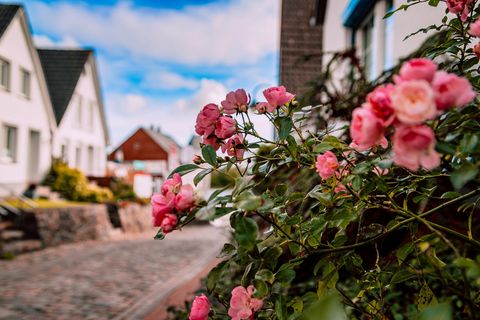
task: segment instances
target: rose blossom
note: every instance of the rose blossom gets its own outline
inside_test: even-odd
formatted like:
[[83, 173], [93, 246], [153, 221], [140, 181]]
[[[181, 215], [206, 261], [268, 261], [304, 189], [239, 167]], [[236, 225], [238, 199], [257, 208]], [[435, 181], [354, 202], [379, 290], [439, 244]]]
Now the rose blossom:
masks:
[[406, 124], [417, 124], [432, 118], [436, 115], [436, 109], [433, 90], [427, 82], [423, 80], [413, 80], [404, 82], [397, 84], [392, 96], [392, 103], [397, 119]]
[[166, 195], [168, 193], [177, 193], [182, 185], [182, 179], [180, 175], [181, 174], [175, 173], [172, 177], [167, 179], [162, 186], [161, 189], [162, 194]]
[[192, 304], [191, 310], [190, 311], [189, 320], [207, 320], [210, 309], [210, 303], [207, 297], [203, 294], [199, 296], [196, 296]]
[[175, 214], [173, 214], [167, 213], [169, 214], [165, 214], [165, 216], [161, 224], [162, 231], [165, 235], [166, 234], [170, 232], [174, 229], [177, 224], [177, 218]]
[[338, 183], [335, 187], [334, 189], [334, 193], [338, 193], [347, 191], [346, 187], [342, 183]]
[[393, 136], [394, 163], [405, 168], [415, 171], [422, 167], [426, 169], [435, 169], [440, 163], [440, 158], [438, 154], [434, 149], [436, 141], [433, 130], [429, 127], [425, 125], [419, 125], [415, 126], [402, 126], [398, 128]]
[[154, 194], [151, 199], [152, 210], [152, 214], [155, 218], [157, 215], [161, 215], [172, 212], [174, 205], [175, 195], [172, 193], [167, 193], [166, 195], [162, 194]]
[[263, 305], [263, 301], [259, 299], [252, 298], [254, 288], [251, 284], [247, 289], [241, 286], [235, 287], [232, 291], [232, 295], [230, 301], [230, 307], [228, 311], [228, 315], [234, 320], [253, 319], [254, 312], [258, 311]]
[[[286, 91], [286, 89], [283, 85], [278, 87], [271, 87], [263, 91], [263, 93], [269, 105], [274, 108], [281, 106], [291, 101], [294, 97], [294, 95]], [[268, 111], [271, 112], [273, 111]]]
[[429, 82], [432, 80], [437, 69], [437, 65], [430, 60], [425, 58], [414, 58], [404, 63], [401, 68], [399, 72], [400, 78], [402, 81], [415, 80], [424, 80]]
[[249, 99], [244, 89], [237, 89], [234, 93], [234, 91], [229, 92], [226, 96], [225, 100], [221, 102], [223, 109], [226, 114], [234, 114], [237, 110], [243, 112], [245, 112], [248, 104], [249, 103]]
[[473, 50], [474, 54], [478, 57], [476, 58], [480, 58], [480, 43], [478, 43], [473, 47]]
[[235, 133], [236, 129], [236, 122], [233, 118], [225, 116], [221, 116], [217, 121], [216, 123], [215, 134], [218, 138], [225, 139], [229, 138]]
[[226, 144], [222, 145], [222, 152], [226, 152], [229, 156], [233, 156], [237, 158], [237, 160], [242, 160], [244, 155], [245, 149], [243, 145], [244, 137], [239, 134], [238, 134], [232, 137], [228, 140]]
[[195, 206], [195, 202], [194, 193], [193, 189], [191, 185], [183, 185], [177, 195], [176, 195], [174, 203], [175, 203], [175, 208], [179, 211], [188, 211], [193, 207]]
[[375, 115], [368, 104], [365, 104], [361, 107], [357, 108], [353, 111], [350, 129], [350, 133], [352, 140], [352, 147], [359, 151], [364, 151], [375, 145], [380, 145], [385, 148], [386, 148], [388, 144], [384, 136], [384, 130], [383, 121]]
[[215, 129], [215, 122], [220, 115], [220, 110], [216, 104], [211, 103], [204, 106], [197, 116], [195, 128], [196, 133], [200, 135], [210, 135]]
[[316, 169], [318, 173], [322, 179], [327, 179], [333, 176], [339, 166], [339, 164], [337, 158], [334, 153], [330, 152], [332, 151], [328, 151], [323, 154], [317, 156], [316, 167]]
[[218, 150], [220, 146], [219, 141], [218, 143], [218, 139], [213, 133], [212, 135], [206, 136], [203, 137], [202, 142], [203, 144], [210, 145], [215, 149], [213, 150]]
[[472, 86], [466, 78], [460, 77], [454, 74], [440, 71], [435, 74], [432, 86], [435, 92], [435, 101], [438, 109], [445, 110], [453, 106], [460, 107], [466, 105], [474, 99], [476, 95], [472, 88]]
[[455, 14], [460, 14], [461, 12], [461, 17], [462, 23], [466, 21], [471, 8], [470, 9], [472, 2], [473, 4], [474, 0], [447, 0], [447, 5], [449, 12]]
[[476, 37], [480, 37], [480, 19], [477, 19], [476, 21], [471, 24], [470, 25], [469, 34]]
[[269, 112], [273, 112], [275, 109], [275, 107], [270, 106], [268, 103], [264, 102], [259, 102], [261, 103], [257, 103], [255, 107], [258, 112], [258, 113], [262, 114], [268, 111]]
[[389, 126], [393, 121], [395, 116], [393, 108], [392, 109], [391, 95], [395, 87], [390, 84], [385, 86], [380, 86], [376, 88], [370, 93], [367, 95], [367, 99], [370, 108], [377, 118], [383, 121], [383, 126]]

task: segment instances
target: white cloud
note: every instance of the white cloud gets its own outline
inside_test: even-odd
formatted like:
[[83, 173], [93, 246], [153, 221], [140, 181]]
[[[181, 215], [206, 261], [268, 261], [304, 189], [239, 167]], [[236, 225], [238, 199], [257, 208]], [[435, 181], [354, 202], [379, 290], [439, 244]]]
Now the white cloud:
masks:
[[71, 36], [63, 36], [60, 41], [55, 41], [49, 37], [45, 35], [41, 34], [37, 35], [34, 35], [33, 38], [34, 42], [37, 47], [53, 47], [72, 48], [76, 48], [80, 47], [80, 44]]
[[29, 2], [29, 7], [35, 26], [42, 32], [61, 37], [65, 34], [71, 35], [80, 42], [120, 54], [130, 54], [187, 64], [231, 65], [254, 62], [263, 57], [278, 50], [279, 0], [265, 0], [259, 1], [239, 0], [221, 2], [187, 7], [182, 10], [146, 9], [135, 7], [129, 2], [119, 2], [112, 7], [98, 6], [92, 7], [82, 2], [68, 3], [63, 2], [45, 3], [35, 1]]
[[173, 90], [180, 89], [194, 89], [198, 87], [199, 83], [197, 79], [185, 77], [179, 74], [167, 71], [161, 71], [159, 72], [149, 72], [142, 83], [142, 85], [148, 88]]

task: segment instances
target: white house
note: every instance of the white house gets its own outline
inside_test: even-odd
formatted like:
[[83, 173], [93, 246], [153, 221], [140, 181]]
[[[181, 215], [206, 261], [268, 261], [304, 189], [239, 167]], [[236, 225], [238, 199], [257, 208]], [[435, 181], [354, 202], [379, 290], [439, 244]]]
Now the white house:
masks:
[[[341, 51], [354, 46], [362, 59], [368, 79], [374, 79], [384, 71], [394, 66], [398, 61], [411, 53], [423, 43], [430, 34], [420, 33], [404, 41], [405, 37], [421, 28], [434, 24], [440, 24], [446, 8], [445, 4], [441, 2], [437, 7], [432, 7], [425, 3], [414, 6], [405, 11], [401, 10], [388, 18], [383, 20], [385, 15], [393, 9], [399, 7], [408, 2], [404, 0], [319, 0], [327, 2], [323, 27], [323, 52]], [[329, 59], [328, 53], [324, 58], [324, 62]]]
[[52, 152], [53, 157], [63, 159], [69, 166], [80, 168], [87, 176], [104, 176], [106, 169], [106, 149], [109, 139], [95, 59], [93, 50], [61, 49], [37, 49], [45, 76], [54, 111], [57, 127], [53, 135]]
[[38, 183], [49, 168], [51, 161], [51, 144], [52, 132], [57, 128], [44, 76], [37, 52], [33, 44], [25, 11], [20, 5], [0, 5], [0, 195], [20, 192], [30, 183]]

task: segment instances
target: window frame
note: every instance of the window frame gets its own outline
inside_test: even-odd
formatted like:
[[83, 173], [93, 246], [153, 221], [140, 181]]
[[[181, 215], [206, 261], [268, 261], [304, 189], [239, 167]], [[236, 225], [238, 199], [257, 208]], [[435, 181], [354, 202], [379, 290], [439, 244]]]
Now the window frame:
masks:
[[[11, 64], [10, 60], [0, 56], [0, 88], [1, 88], [7, 91], [11, 91]], [[6, 83], [3, 83], [4, 79], [4, 70], [3, 66], [7, 66]]]
[[[1, 123], [1, 131], [0, 152], [1, 150], [0, 158], [2, 162], [9, 163], [17, 163], [18, 157], [18, 149], [19, 131], [18, 127], [12, 124], [6, 123]], [[11, 151], [7, 156], [6, 152], [9, 148], [10, 149], [8, 145], [10, 141], [8, 132], [9, 128], [14, 130], [13, 147]]]
[[[28, 70], [22, 67], [20, 69], [20, 94], [24, 97], [28, 99], [31, 99], [31, 93], [32, 85], [31, 87], [32, 77], [32, 73]], [[25, 77], [25, 75], [29, 76], [27, 77], [28, 81], [27, 92], [24, 91], [25, 87], [25, 81], [24, 83]]]

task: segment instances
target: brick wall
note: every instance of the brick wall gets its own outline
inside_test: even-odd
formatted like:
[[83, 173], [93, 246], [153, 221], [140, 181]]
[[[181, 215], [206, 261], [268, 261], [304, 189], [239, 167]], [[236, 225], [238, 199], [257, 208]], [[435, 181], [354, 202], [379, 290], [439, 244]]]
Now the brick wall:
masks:
[[[317, 24], [311, 25], [310, 20], [317, 15], [317, 0], [282, 0], [281, 27], [280, 56], [280, 84], [285, 85], [290, 92], [298, 94], [302, 94], [307, 87], [305, 83], [314, 78], [321, 70], [322, 32], [321, 24]], [[315, 57], [306, 61], [305, 58], [311, 55], [318, 55]]]

